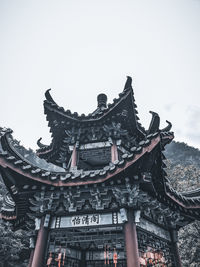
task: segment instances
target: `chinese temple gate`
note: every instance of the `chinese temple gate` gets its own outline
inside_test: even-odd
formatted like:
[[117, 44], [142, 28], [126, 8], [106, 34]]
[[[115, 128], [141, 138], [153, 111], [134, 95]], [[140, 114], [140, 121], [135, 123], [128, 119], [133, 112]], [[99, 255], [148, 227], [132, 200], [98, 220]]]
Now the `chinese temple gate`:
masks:
[[177, 245], [177, 230], [200, 217], [200, 194], [198, 190], [185, 193], [179, 193], [172, 188], [165, 172], [165, 157], [163, 153], [166, 145], [171, 142], [174, 136], [171, 130], [171, 123], [167, 121], [167, 126], [163, 129], [159, 129], [160, 119], [157, 113], [151, 111], [152, 117], [149, 128], [145, 130], [139, 122], [132, 86], [132, 79], [128, 76], [124, 89], [111, 104], [107, 104], [107, 97], [104, 93], [98, 96], [98, 105], [96, 110], [88, 115], [73, 113], [57, 105], [50, 94], [48, 89], [45, 94], [44, 110], [52, 136], [52, 141], [50, 145], [43, 145], [40, 138], [38, 144], [39, 148], [36, 153], [23, 147], [13, 138], [11, 129], [0, 128], [0, 172], [8, 190], [1, 213], [3, 219], [12, 222], [14, 229], [25, 228], [30, 230], [30, 253], [29, 267], [55, 266], [82, 267], [94, 267], [112, 266], [116, 267], [167, 266], [180, 267], [181, 263]]

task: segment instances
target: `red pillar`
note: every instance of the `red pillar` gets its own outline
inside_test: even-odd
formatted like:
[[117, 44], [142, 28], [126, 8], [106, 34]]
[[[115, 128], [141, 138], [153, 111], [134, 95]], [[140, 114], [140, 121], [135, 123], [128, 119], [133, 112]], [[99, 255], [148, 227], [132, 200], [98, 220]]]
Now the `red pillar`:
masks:
[[128, 213], [128, 220], [125, 224], [124, 226], [125, 236], [126, 251], [127, 267], [138, 267], [140, 266], [139, 259], [138, 243], [137, 238], [136, 225], [133, 219], [133, 211], [129, 210]]
[[77, 165], [77, 155], [76, 144], [75, 144], [73, 149], [71, 163], [71, 168], [78, 166]]
[[114, 162], [114, 161], [118, 160], [118, 153], [116, 144], [113, 143], [111, 149], [111, 161]]
[[42, 218], [41, 221], [40, 230], [38, 232], [36, 244], [31, 267], [42, 267], [44, 262], [45, 253], [48, 236], [48, 228], [45, 228], [44, 225], [44, 218]]

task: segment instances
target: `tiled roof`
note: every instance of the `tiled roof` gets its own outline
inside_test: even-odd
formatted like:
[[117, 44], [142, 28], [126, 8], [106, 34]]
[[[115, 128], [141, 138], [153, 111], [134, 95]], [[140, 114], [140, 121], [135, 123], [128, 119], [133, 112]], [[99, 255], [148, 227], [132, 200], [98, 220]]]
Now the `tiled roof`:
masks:
[[[13, 144], [12, 138], [10, 130], [4, 130], [0, 132], [1, 136], [1, 142], [2, 146], [0, 152], [0, 166], [9, 168], [24, 176], [33, 180], [39, 181], [46, 184], [51, 184], [57, 186], [75, 186], [77, 185], [97, 183], [104, 181], [123, 171], [130, 166], [139, 159], [146, 153], [149, 153], [160, 142], [160, 138], [159, 133], [150, 134], [147, 139], [141, 141], [138, 145], [131, 148], [129, 153], [123, 153], [122, 160], [111, 163], [100, 170], [77, 170], [75, 171], [71, 170], [67, 170], [48, 163], [44, 160], [42, 160], [32, 151], [32, 161], [28, 160], [24, 156], [20, 155], [16, 148]], [[26, 154], [25, 149], [24, 147], [24, 153]]]

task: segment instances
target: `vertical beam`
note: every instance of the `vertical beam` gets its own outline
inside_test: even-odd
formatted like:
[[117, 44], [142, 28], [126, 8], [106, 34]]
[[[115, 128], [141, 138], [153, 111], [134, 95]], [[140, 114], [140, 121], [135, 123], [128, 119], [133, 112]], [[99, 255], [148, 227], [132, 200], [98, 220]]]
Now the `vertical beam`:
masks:
[[45, 254], [46, 247], [47, 243], [48, 235], [48, 227], [44, 227], [44, 220], [45, 222], [44, 216], [41, 220], [40, 228], [38, 232], [36, 244], [31, 267], [39, 267], [43, 266]]
[[111, 147], [111, 162], [116, 162], [114, 161], [118, 160], [118, 155], [117, 146], [114, 142]]
[[125, 235], [126, 253], [127, 263], [127, 267], [138, 267], [140, 266], [139, 259], [138, 243], [137, 238], [136, 224], [133, 219], [133, 210], [128, 210], [128, 220], [125, 224], [124, 227]]
[[71, 168], [73, 168], [77, 166], [77, 153], [76, 144], [75, 144], [73, 149], [71, 163]]
[[178, 234], [177, 230], [171, 230], [172, 247], [172, 248], [174, 252], [174, 258], [176, 266], [177, 267], [182, 267], [182, 264], [180, 256], [177, 241], [178, 243]]

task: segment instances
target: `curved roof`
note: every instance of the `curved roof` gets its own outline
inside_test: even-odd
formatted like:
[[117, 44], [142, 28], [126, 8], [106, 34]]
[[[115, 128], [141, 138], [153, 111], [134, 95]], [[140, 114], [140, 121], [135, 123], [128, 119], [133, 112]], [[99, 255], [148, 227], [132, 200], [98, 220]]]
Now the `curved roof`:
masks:
[[[56, 157], [62, 149], [62, 147], [66, 147], [66, 143], [64, 139], [66, 135], [66, 131], [76, 128], [79, 130], [74, 130], [74, 135], [84, 134], [83, 128], [86, 127], [94, 128], [100, 125], [108, 125], [114, 121], [119, 122], [123, 128], [128, 132], [129, 136], [136, 137], [139, 142], [146, 139], [148, 135], [157, 132], [169, 132], [172, 126], [170, 122], [167, 121], [168, 125], [162, 130], [159, 129], [160, 123], [160, 119], [157, 113], [150, 111], [152, 118], [148, 130], [145, 130], [139, 122], [138, 112], [137, 112], [132, 85], [132, 77], [127, 77], [124, 89], [119, 95], [119, 97], [113, 100], [113, 103], [107, 105], [107, 107], [99, 107], [93, 112], [87, 115], [83, 114], [79, 116], [77, 112], [72, 113], [70, 110], [66, 110], [55, 102], [50, 94], [50, 89], [46, 91], [45, 95], [46, 99], [44, 102], [44, 110], [53, 139], [51, 145], [43, 145], [40, 138], [37, 143], [40, 148], [36, 151], [40, 158], [44, 158], [51, 162], [54, 162]], [[163, 145], [171, 141], [163, 138]]]
[[[115, 101], [107, 107], [105, 105], [100, 106], [92, 113], [86, 116], [77, 114], [58, 106], [51, 96], [49, 90], [45, 93], [46, 99], [44, 102], [44, 107], [53, 137], [52, 144], [48, 146], [42, 144], [41, 139], [37, 141], [40, 148], [35, 154], [31, 149], [27, 150], [17, 141], [12, 137], [12, 130], [4, 128], [0, 128], [0, 172], [9, 192], [10, 196], [6, 197], [1, 215], [5, 220], [12, 220], [19, 224], [22, 222], [25, 216], [29, 211], [29, 202], [26, 191], [32, 194], [37, 190], [55, 190], [56, 188], [60, 190], [83, 187], [94, 187], [98, 184], [117, 184], [119, 180], [122, 184], [127, 177], [128, 177], [140, 183], [142, 190], [147, 192], [161, 202], [180, 211], [191, 219], [199, 218], [200, 212], [200, 193], [199, 189], [192, 192], [179, 193], [173, 189], [164, 170], [165, 166], [162, 151], [167, 143], [170, 143], [174, 136], [171, 130], [171, 123], [167, 121], [167, 126], [163, 129], [159, 129], [160, 121], [159, 115], [155, 112], [151, 112], [152, 116], [149, 129], [145, 130], [138, 121], [137, 113], [133, 90], [131, 85], [132, 79], [128, 77], [123, 91]], [[90, 127], [104, 124], [109, 129], [109, 124], [114, 122], [119, 122], [123, 126], [122, 131], [126, 130], [130, 135], [137, 137], [133, 145], [130, 141], [130, 145], [126, 150], [122, 151], [121, 160], [117, 160], [99, 169], [93, 169], [85, 171], [82, 169], [65, 169], [51, 163], [46, 160], [52, 157], [64, 147], [66, 150], [65, 138], [62, 138], [72, 126], [79, 128], [87, 126]]]
[[[44, 160], [40, 160], [34, 152], [32, 152], [35, 158], [33, 161], [29, 161], [21, 154], [16, 151], [16, 142], [12, 137], [10, 129], [1, 129], [0, 134], [0, 171], [12, 197], [16, 205], [15, 210], [13, 204], [11, 208], [7, 202], [10, 201], [5, 201], [6, 204], [2, 212], [2, 218], [18, 222], [22, 215], [25, 216], [29, 209], [28, 200], [24, 199], [19, 201], [17, 196], [19, 192], [33, 191], [37, 188], [60, 188], [70, 188], [80, 186], [91, 186], [100, 183], [104, 183], [108, 181], [116, 181], [120, 178], [121, 180], [126, 177], [138, 173], [138, 167], [144, 166], [144, 170], [146, 168], [144, 161], [148, 164], [154, 164], [150, 158], [161, 157], [160, 148], [162, 145], [162, 139], [167, 137], [173, 140], [173, 136], [170, 132], [149, 134], [148, 139], [141, 141], [137, 147], [131, 147], [131, 154], [124, 153], [121, 161], [117, 161], [106, 166], [100, 170], [82, 171], [67, 171], [61, 168], [60, 169], [52, 168], [52, 164], [49, 164], [49, 169], [47, 168], [49, 163], [43, 164]], [[198, 189], [191, 196], [191, 191], [188, 196], [187, 193], [182, 194], [174, 190], [171, 186], [166, 176], [166, 173], [161, 165], [160, 174], [154, 178], [149, 180], [145, 178], [146, 174], [142, 174], [142, 168], [141, 173], [140, 181], [144, 189], [155, 195], [161, 202], [166, 203], [186, 214], [191, 218], [198, 218], [200, 211], [200, 194]]]
[[[16, 150], [16, 143], [13, 139], [9, 129], [0, 132], [1, 136], [0, 161], [0, 166], [4, 168], [8, 168], [19, 174], [20, 174], [34, 181], [34, 180], [40, 182], [44, 184], [58, 186], [74, 186], [86, 184], [92, 184], [96, 183], [103, 182], [121, 172], [124, 172], [124, 170], [140, 159], [144, 155], [151, 152], [161, 141], [161, 138], [158, 132], [150, 135], [136, 146], [132, 147], [129, 154], [123, 153], [121, 162], [118, 160], [113, 163], [111, 163], [100, 170], [88, 170], [90, 171], [76, 170], [77, 171], [63, 169], [45, 161], [44, 159], [40, 159], [34, 152], [31, 152], [31, 160], [27, 160], [27, 156], [26, 158]], [[24, 153], [22, 154], [27, 155], [29, 151], [23, 148]], [[168, 132], [168, 138], [173, 138], [172, 134]]]

